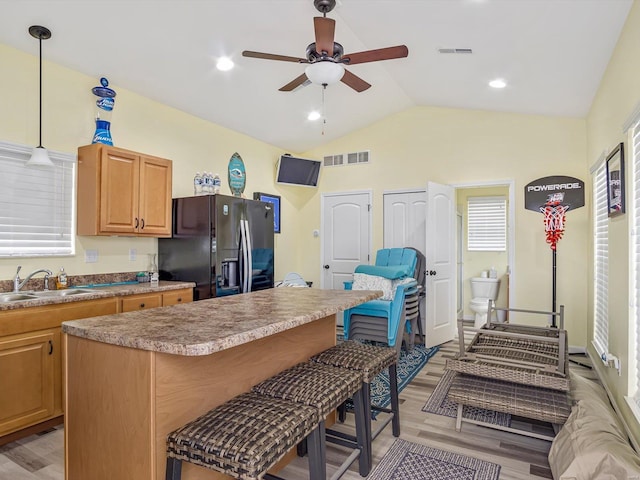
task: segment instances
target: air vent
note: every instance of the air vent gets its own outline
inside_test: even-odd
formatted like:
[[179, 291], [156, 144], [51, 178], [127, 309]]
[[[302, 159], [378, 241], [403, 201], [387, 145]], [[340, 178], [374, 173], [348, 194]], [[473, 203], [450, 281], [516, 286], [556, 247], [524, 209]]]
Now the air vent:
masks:
[[363, 151], [359, 152], [347, 153], [347, 163], [349, 164], [364, 163], [369, 163], [369, 151]]
[[326, 167], [329, 166], [333, 166], [342, 165], [344, 162], [344, 155], [342, 154], [336, 154], [338, 155], [325, 156], [324, 159], [324, 164], [322, 164]]
[[473, 52], [471, 48], [441, 48], [437, 50], [440, 52], [438, 53], [445, 54], [472, 54]]
[[324, 158], [323, 166], [327, 167], [330, 166], [338, 166], [348, 164], [354, 164], [369, 163], [370, 159], [370, 151], [362, 151], [360, 152], [354, 152], [343, 154], [339, 154], [322, 157]]

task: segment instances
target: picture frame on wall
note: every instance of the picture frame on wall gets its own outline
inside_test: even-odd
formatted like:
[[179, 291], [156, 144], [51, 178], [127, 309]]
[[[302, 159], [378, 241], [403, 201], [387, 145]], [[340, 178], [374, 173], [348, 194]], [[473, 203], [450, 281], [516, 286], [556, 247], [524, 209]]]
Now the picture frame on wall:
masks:
[[614, 217], [625, 213], [625, 189], [624, 166], [624, 145], [621, 141], [606, 158], [607, 199], [608, 213], [608, 217]]
[[274, 214], [274, 233], [281, 233], [281, 197], [277, 195], [260, 192], [254, 192], [253, 199], [273, 204]]

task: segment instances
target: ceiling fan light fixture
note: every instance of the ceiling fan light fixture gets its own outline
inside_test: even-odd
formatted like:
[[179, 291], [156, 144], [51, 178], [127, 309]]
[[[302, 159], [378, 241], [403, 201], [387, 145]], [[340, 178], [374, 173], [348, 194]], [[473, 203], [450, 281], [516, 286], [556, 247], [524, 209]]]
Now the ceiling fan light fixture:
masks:
[[220, 57], [217, 62], [216, 65], [217, 69], [221, 71], [227, 71], [231, 70], [234, 66], [234, 62], [228, 57]]
[[325, 86], [334, 84], [340, 81], [344, 74], [345, 70], [342, 64], [331, 61], [317, 61], [307, 66], [305, 70], [305, 74], [312, 83]]
[[316, 111], [313, 111], [309, 113], [307, 119], [310, 121], [316, 121], [320, 119], [321, 117], [321, 116], [320, 112]]

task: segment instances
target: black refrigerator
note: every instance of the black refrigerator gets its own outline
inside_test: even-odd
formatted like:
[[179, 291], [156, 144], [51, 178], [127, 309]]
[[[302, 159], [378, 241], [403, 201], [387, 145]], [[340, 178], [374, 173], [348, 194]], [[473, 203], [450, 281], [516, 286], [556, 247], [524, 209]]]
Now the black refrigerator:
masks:
[[172, 237], [158, 239], [158, 261], [160, 280], [195, 281], [194, 300], [230, 295], [274, 287], [274, 212], [270, 203], [217, 194], [172, 199]]

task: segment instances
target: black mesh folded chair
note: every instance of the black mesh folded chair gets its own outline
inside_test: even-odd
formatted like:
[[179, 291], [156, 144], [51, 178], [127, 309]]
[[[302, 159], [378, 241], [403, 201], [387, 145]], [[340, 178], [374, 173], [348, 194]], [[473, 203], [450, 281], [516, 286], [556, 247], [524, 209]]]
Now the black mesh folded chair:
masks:
[[[411, 326], [412, 330], [410, 335], [413, 337], [418, 333], [420, 343], [426, 343], [426, 337], [423, 328], [421, 314], [419, 307], [420, 302], [426, 297], [426, 258], [424, 254], [417, 249], [410, 247], [405, 247], [415, 251], [417, 260], [416, 267], [413, 278], [415, 278], [418, 284], [418, 290], [415, 295], [415, 299], [406, 298], [406, 304], [409, 305], [409, 308], [415, 305], [415, 309], [407, 310], [406, 314], [407, 318], [407, 321], [411, 321]], [[414, 342], [413, 338], [411, 338], [412, 345]], [[415, 322], [413, 322], [413, 318], [415, 318]], [[416, 327], [414, 329], [414, 323]]]

